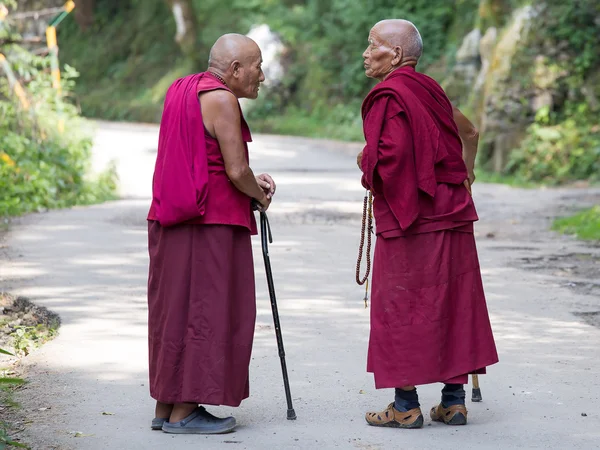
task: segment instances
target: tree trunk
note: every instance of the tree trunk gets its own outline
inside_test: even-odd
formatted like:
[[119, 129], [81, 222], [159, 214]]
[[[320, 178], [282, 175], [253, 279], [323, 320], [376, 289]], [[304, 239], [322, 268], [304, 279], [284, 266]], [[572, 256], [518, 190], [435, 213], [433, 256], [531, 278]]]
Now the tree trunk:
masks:
[[197, 20], [192, 0], [166, 0], [166, 2], [171, 9], [174, 17], [177, 29], [175, 40], [179, 45], [182, 52], [185, 56], [195, 61], [197, 60]]
[[511, 4], [509, 0], [481, 0], [479, 7], [479, 16], [482, 27], [480, 28], [483, 34], [490, 27], [495, 27], [499, 28], [503, 26], [510, 16]]
[[73, 12], [75, 16], [75, 19], [79, 26], [81, 30], [85, 31], [93, 24], [94, 18], [94, 12], [96, 0], [76, 0], [76, 7]]

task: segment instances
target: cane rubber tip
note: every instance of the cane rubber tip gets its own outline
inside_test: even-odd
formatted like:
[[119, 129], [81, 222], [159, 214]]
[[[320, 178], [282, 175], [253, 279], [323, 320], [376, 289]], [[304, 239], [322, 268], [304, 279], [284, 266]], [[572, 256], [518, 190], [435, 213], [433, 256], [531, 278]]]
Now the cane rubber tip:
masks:
[[482, 401], [482, 397], [480, 388], [473, 388], [472, 391], [472, 402], [480, 402]]
[[296, 420], [297, 417], [295, 412], [294, 409], [289, 409], [287, 412], [287, 419], [290, 420]]

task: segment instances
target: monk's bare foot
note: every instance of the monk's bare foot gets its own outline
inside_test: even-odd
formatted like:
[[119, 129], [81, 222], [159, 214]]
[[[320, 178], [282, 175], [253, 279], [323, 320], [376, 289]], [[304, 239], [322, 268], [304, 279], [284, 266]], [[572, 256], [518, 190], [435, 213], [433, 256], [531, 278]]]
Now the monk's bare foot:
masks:
[[184, 419], [190, 415], [198, 406], [198, 404], [192, 403], [183, 403], [179, 404], [175, 404], [170, 415], [169, 420], [170, 423], [175, 423], [180, 421]]
[[173, 410], [174, 405], [173, 404], [163, 403], [158, 401], [156, 402], [155, 413], [155, 418], [161, 418], [168, 419], [170, 416]]

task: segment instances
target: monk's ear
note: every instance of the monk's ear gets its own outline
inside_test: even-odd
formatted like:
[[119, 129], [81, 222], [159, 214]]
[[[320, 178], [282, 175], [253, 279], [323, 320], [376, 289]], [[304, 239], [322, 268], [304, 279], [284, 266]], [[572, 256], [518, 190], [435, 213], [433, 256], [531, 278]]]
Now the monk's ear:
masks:
[[231, 64], [232, 73], [234, 77], [238, 77], [240, 74], [240, 70], [242, 66], [239, 60], [234, 60]]
[[403, 50], [401, 46], [395, 46], [393, 50], [394, 52], [394, 57], [392, 60], [392, 65], [396, 66], [397, 65], [402, 61], [403, 55]]

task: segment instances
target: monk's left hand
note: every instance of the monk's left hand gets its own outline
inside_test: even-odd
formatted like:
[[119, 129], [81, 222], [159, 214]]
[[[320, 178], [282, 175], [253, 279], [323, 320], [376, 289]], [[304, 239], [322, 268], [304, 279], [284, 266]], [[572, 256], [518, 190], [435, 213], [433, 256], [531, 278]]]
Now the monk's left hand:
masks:
[[471, 183], [469, 179], [466, 179], [463, 183], [470, 195], [472, 196], [472, 194]]
[[469, 170], [468, 173], [468, 180], [470, 185], [472, 185], [474, 182], [476, 178], [474, 171], [475, 170]]
[[357, 164], [359, 168], [362, 172], [362, 168], [361, 161], [362, 163], [363, 152], [361, 151], [357, 156]]
[[274, 196], [276, 189], [276, 185], [274, 181], [270, 175], [265, 173], [260, 175], [256, 177], [258, 183], [265, 193], [268, 199], [270, 199]]

